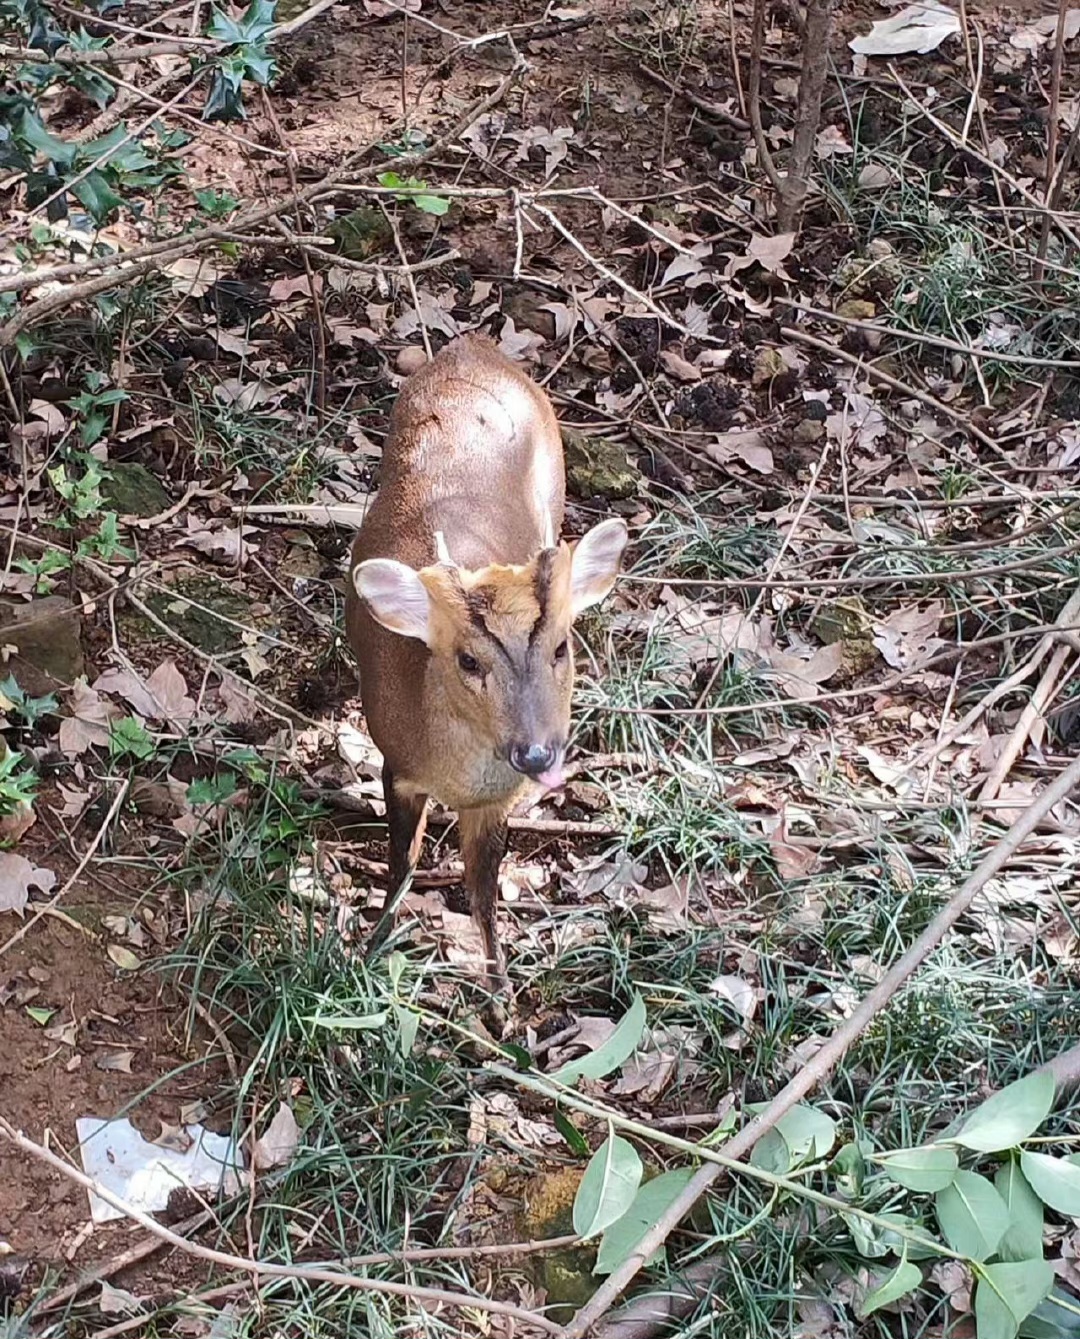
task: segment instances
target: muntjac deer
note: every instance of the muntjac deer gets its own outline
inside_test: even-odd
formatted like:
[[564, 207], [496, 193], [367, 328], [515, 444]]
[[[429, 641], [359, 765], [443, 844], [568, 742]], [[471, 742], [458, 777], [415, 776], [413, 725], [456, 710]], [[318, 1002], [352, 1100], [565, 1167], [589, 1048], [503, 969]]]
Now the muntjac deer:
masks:
[[569, 633], [575, 617], [607, 596], [616, 579], [628, 533], [623, 520], [606, 519], [573, 545], [559, 541], [566, 494], [561, 432], [548, 397], [484, 337], [472, 335], [455, 340], [406, 382], [393, 409], [382, 455], [380, 486], [354, 543], [346, 611], [347, 634], [359, 664], [361, 696], [370, 734], [385, 758], [383, 780], [388, 820], [391, 897], [418, 860], [429, 796], [458, 811], [469, 905], [480, 932], [493, 988], [505, 983], [505, 962], [496, 933], [497, 876], [505, 850], [508, 811], [531, 788], [536, 795], [561, 784], [574, 672]]

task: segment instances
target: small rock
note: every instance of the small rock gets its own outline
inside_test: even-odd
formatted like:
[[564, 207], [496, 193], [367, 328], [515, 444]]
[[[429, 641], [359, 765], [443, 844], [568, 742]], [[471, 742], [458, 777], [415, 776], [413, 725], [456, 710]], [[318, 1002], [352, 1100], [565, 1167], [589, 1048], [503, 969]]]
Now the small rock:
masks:
[[350, 259], [364, 261], [393, 247], [393, 235], [389, 223], [381, 210], [369, 207], [362, 207], [335, 219], [328, 227], [327, 232], [335, 241], [341, 254]]
[[109, 470], [101, 485], [101, 494], [106, 507], [124, 516], [154, 517], [170, 507], [170, 497], [160, 480], [145, 466], [137, 462], [115, 462], [109, 465]]
[[550, 295], [525, 288], [509, 292], [504, 291], [502, 301], [502, 309], [505, 314], [511, 317], [517, 330], [527, 329], [549, 341], [555, 338], [556, 328], [555, 315], [550, 311], [544, 309], [544, 304], [551, 303]]
[[808, 445], [816, 443], [822, 440], [825, 434], [825, 423], [810, 419], [804, 419], [794, 426], [791, 439], [798, 445]]
[[587, 436], [578, 430], [564, 427], [562, 433], [566, 457], [567, 483], [571, 492], [584, 499], [599, 497], [614, 500], [633, 497], [640, 491], [641, 474], [629, 461], [621, 447], [605, 438], [597, 436]]
[[6, 667], [27, 694], [41, 696], [69, 686], [84, 673], [79, 610], [66, 598], [54, 595], [32, 600], [29, 604], [15, 603], [0, 599], [0, 645], [15, 648], [14, 653], [9, 652]]
[[184, 638], [211, 655], [224, 655], [241, 647], [243, 635], [241, 628], [257, 629], [251, 601], [238, 590], [210, 575], [182, 575], [171, 583], [169, 592], [155, 592], [148, 601], [153, 611]]
[[877, 313], [876, 305], [871, 301], [860, 299], [847, 299], [836, 308], [836, 314], [847, 319], [866, 320], [873, 320]]
[[395, 361], [396, 370], [403, 376], [410, 376], [424, 366], [428, 361], [426, 353], [422, 347], [413, 345], [407, 345], [400, 350]]

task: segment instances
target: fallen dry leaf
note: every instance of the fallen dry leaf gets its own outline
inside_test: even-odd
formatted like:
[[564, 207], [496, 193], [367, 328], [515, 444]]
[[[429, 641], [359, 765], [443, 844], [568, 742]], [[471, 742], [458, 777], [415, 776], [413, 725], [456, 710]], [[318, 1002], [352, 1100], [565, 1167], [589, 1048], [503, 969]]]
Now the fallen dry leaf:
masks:
[[92, 747], [107, 747], [109, 740], [109, 723], [123, 716], [123, 711], [117, 704], [110, 702], [89, 686], [84, 678], [76, 681], [72, 689], [70, 698], [71, 714], [61, 720], [58, 739], [61, 752], [74, 757]]
[[299, 1144], [300, 1130], [291, 1108], [282, 1101], [268, 1127], [255, 1143], [253, 1158], [255, 1169], [262, 1171], [285, 1165], [292, 1159]]
[[728, 464], [735, 459], [740, 460], [756, 472], [763, 474], [772, 474], [774, 465], [772, 452], [766, 444], [764, 435], [758, 428], [737, 430], [716, 434], [712, 441], [705, 443], [705, 452], [719, 464]]
[[107, 1072], [115, 1072], [131, 1074], [134, 1055], [133, 1050], [123, 1049], [122, 1050], [108, 1051], [96, 1056], [94, 1064], [95, 1068]]
[[217, 691], [223, 709], [221, 713], [223, 719], [230, 723], [248, 723], [256, 718], [257, 708], [254, 698], [243, 689], [239, 682], [231, 675], [225, 675]]
[[20, 916], [26, 906], [31, 886], [44, 894], [51, 892], [57, 880], [54, 871], [35, 866], [30, 860], [14, 852], [0, 852], [0, 911], [15, 911]]

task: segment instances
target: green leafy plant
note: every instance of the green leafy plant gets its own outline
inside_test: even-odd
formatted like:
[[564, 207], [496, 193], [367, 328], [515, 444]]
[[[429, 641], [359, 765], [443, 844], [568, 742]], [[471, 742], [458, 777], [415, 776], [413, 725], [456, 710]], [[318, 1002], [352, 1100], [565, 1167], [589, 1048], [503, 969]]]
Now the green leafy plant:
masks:
[[444, 215], [449, 211], [450, 201], [444, 197], [430, 192], [425, 181], [413, 177], [403, 178], [393, 171], [388, 171], [378, 175], [379, 184], [396, 191], [395, 198], [400, 201], [412, 202], [418, 209], [436, 216]]
[[193, 193], [200, 211], [209, 218], [213, 220], [221, 220], [229, 217], [239, 206], [241, 201], [227, 192], [223, 192], [209, 188], [196, 188]]
[[53, 525], [62, 530], [71, 530], [75, 523], [89, 518], [101, 510], [103, 503], [100, 487], [104, 474], [98, 462], [91, 457], [87, 457], [84, 472], [80, 475], [72, 477], [66, 465], [55, 466], [47, 471], [48, 478], [57, 494], [65, 505], [61, 514], [53, 520]]
[[34, 729], [43, 716], [55, 714], [60, 710], [58, 700], [53, 694], [37, 697], [27, 694], [19, 684], [13, 675], [9, 674], [0, 684], [0, 707], [6, 711], [14, 711], [23, 721], [26, 729]]
[[[977, 1339], [1016, 1339], [1026, 1321], [1053, 1296], [1055, 1274], [1043, 1251], [1043, 1208], [1067, 1217], [1080, 1217], [1080, 1155], [1054, 1156], [1026, 1146], [1050, 1113], [1055, 1097], [1054, 1078], [1040, 1069], [988, 1098], [952, 1132], [927, 1145], [878, 1153], [855, 1144], [843, 1148], [830, 1165], [838, 1175], [835, 1197], [811, 1190], [791, 1176], [809, 1165], [827, 1167], [839, 1131], [832, 1117], [804, 1103], [791, 1108], [754, 1146], [745, 1175], [762, 1175], [778, 1194], [812, 1197], [820, 1209], [829, 1206], [850, 1231], [857, 1252], [870, 1262], [871, 1286], [863, 1289], [855, 1308], [863, 1318], [921, 1288], [925, 1281], [917, 1260], [947, 1257], [965, 1262], [975, 1278], [974, 1313]], [[620, 1121], [609, 1116], [607, 1138], [591, 1157], [574, 1200], [574, 1226], [584, 1239], [600, 1236], [596, 1273], [611, 1273], [637, 1246], [644, 1234], [681, 1194], [693, 1169], [678, 1167], [648, 1181], [637, 1148], [615, 1130]], [[644, 1007], [639, 996], [605, 1045], [588, 1056], [589, 1066], [565, 1066], [550, 1079], [564, 1085], [613, 1072], [636, 1048], [644, 1026]], [[933, 1196], [932, 1204], [916, 1200], [907, 1213], [878, 1209], [882, 1179], [912, 1196]], [[963, 1155], [973, 1155], [976, 1167], [988, 1156], [998, 1160], [994, 1178], [960, 1163]], [[897, 1258], [884, 1274], [873, 1261]], [[931, 1208], [940, 1236], [934, 1237], [929, 1226]], [[877, 1165], [878, 1175], [866, 1175], [866, 1165]], [[1053, 1320], [1043, 1318], [1054, 1334]]]
[[15, 568], [34, 577], [34, 594], [47, 594], [56, 588], [56, 583], [53, 578], [61, 572], [69, 570], [71, 566], [70, 556], [58, 549], [47, 549], [38, 558], [31, 558], [25, 555], [17, 556], [12, 563]]
[[116, 405], [129, 399], [128, 393], [118, 387], [92, 388], [72, 398], [67, 402], [80, 419], [80, 436], [84, 447], [89, 448], [101, 439], [109, 424], [111, 417], [110, 410]]
[[7, 816], [31, 805], [35, 797], [38, 780], [35, 774], [27, 767], [22, 766], [23, 756], [20, 752], [9, 751], [0, 741], [0, 816]]
[[276, 0], [253, 0], [241, 18], [236, 21], [215, 8], [207, 33], [210, 37], [229, 45], [230, 50], [214, 59], [212, 63], [211, 83], [203, 113], [204, 119], [243, 119], [242, 85], [247, 78], [261, 87], [268, 85], [276, 72], [274, 62], [265, 43], [273, 27]]
[[109, 749], [111, 757], [118, 759], [129, 757], [139, 761], [144, 761], [153, 756], [156, 750], [155, 741], [143, 725], [133, 717], [127, 716], [111, 723], [109, 731]]
[[76, 552], [80, 556], [94, 556], [105, 562], [122, 561], [134, 561], [136, 556], [133, 550], [121, 542], [119, 534], [119, 524], [117, 514], [113, 511], [108, 511], [104, 515], [96, 532], [79, 541]]

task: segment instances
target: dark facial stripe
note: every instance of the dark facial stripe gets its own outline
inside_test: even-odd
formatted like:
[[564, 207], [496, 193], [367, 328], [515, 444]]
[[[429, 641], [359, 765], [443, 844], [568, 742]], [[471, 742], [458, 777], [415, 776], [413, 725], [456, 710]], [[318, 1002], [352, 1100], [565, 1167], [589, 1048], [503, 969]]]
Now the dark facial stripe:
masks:
[[539, 611], [539, 616], [530, 633], [529, 646], [531, 650], [544, 628], [549, 610], [551, 580], [557, 552], [555, 549], [545, 549], [538, 555], [535, 566], [533, 579], [534, 595]]

